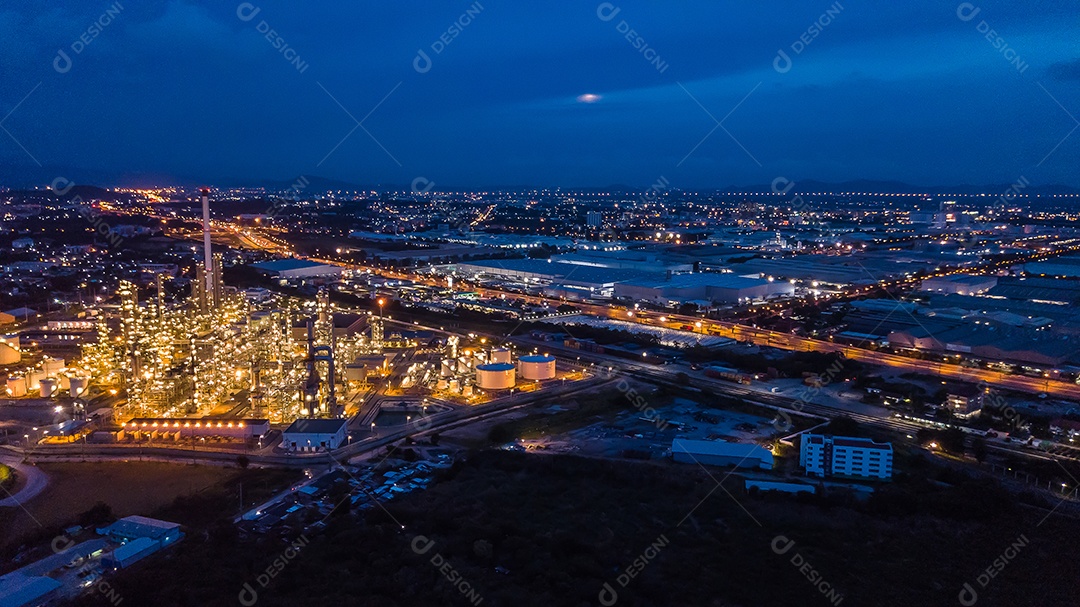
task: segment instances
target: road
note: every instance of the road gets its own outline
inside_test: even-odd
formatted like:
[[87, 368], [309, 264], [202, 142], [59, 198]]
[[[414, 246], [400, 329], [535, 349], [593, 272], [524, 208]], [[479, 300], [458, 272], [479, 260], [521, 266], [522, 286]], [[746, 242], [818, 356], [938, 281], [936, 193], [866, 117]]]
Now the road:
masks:
[[24, 485], [14, 494], [8, 493], [7, 497], [0, 500], [0, 507], [20, 507], [41, 493], [48, 484], [48, 476], [35, 466], [24, 462], [21, 454], [5, 452], [0, 454], [0, 462], [14, 469], [25, 481]]

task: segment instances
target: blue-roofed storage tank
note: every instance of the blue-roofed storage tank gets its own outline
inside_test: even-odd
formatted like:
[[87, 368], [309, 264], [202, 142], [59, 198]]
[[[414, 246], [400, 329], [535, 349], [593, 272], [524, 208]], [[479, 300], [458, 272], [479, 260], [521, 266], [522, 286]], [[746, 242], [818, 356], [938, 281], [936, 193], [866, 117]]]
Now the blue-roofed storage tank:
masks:
[[487, 390], [492, 390], [509, 389], [515, 387], [516, 377], [516, 370], [513, 364], [507, 363], [493, 363], [476, 366], [476, 381], [480, 389]]
[[545, 380], [554, 379], [556, 375], [556, 364], [554, 356], [544, 355], [529, 355], [520, 357], [519, 362], [521, 377], [526, 380]]

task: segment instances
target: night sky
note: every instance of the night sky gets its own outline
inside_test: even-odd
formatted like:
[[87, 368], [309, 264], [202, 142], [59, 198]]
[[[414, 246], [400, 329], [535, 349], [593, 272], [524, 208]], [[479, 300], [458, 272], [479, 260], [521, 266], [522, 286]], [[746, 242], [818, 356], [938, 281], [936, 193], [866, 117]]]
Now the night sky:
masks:
[[0, 8], [0, 117], [0, 166], [39, 171], [62, 167], [234, 182], [315, 175], [362, 184], [412, 182], [420, 176], [442, 187], [648, 185], [662, 178], [679, 188], [706, 188], [771, 182], [776, 176], [818, 180], [883, 179], [930, 185], [1010, 183], [1023, 176], [1035, 184], [1080, 183], [1080, 67], [1080, 11], [1075, 0], [1018, 2], [1005, 0], [881, 2], [783, 0], [763, 2], [531, 2], [496, 0], [441, 2], [155, 2], [83, 0], [59, 3], [5, 0]]

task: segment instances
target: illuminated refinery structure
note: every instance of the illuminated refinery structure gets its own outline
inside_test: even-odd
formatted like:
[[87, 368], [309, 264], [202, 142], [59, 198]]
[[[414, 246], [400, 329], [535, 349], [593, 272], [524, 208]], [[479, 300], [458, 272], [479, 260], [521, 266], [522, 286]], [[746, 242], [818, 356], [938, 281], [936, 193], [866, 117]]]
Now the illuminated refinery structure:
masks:
[[[283, 297], [256, 304], [236, 289], [226, 289], [221, 279], [222, 255], [214, 252], [210, 243], [208, 189], [202, 190], [204, 248], [201, 265], [197, 262], [191, 297], [185, 303], [166, 305], [161, 276], [156, 279], [156, 296], [140, 301], [137, 285], [123, 280], [118, 288], [119, 305], [96, 309], [97, 341], [84, 345], [80, 366], [91, 382], [113, 394], [126, 392], [127, 402], [118, 408], [117, 417], [146, 419], [212, 416], [223, 417], [249, 416], [283, 424], [299, 417], [340, 417], [345, 412], [338, 399], [347, 393], [351, 382], [339, 371], [360, 356], [382, 352], [382, 324], [369, 314], [370, 340], [362, 334], [335, 336], [333, 313], [327, 291], [320, 291], [313, 309], [303, 309], [296, 299]], [[85, 389], [84, 379], [76, 383]]]
[[[117, 414], [123, 417], [149, 418], [248, 415], [280, 424], [301, 417], [340, 417], [344, 412], [338, 397], [348, 392], [350, 382], [337, 370], [376, 350], [363, 333], [335, 339], [332, 312], [326, 292], [320, 293], [314, 310], [301, 308], [293, 298], [255, 305], [240, 292], [223, 290], [220, 304], [202, 314], [199, 300], [192, 298], [187, 305], [165, 306], [154, 299], [140, 304], [134, 284], [121, 282], [120, 305], [112, 324], [106, 313], [98, 314], [98, 342], [84, 346], [81, 365], [97, 385], [114, 390], [127, 390], [127, 402]], [[303, 325], [306, 338], [296, 336], [295, 326]]]

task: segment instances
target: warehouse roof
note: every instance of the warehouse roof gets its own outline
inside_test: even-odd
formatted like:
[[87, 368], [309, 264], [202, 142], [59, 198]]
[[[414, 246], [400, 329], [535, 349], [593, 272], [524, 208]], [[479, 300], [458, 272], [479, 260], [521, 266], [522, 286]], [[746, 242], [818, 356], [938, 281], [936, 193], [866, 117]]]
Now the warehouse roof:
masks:
[[118, 536], [131, 539], [144, 537], [155, 538], [161, 537], [170, 531], [181, 527], [178, 523], [171, 522], [135, 515], [123, 518], [104, 528], [98, 529], [98, 533], [102, 535]]
[[747, 459], [756, 458], [771, 462], [773, 458], [771, 451], [758, 445], [750, 443], [735, 443], [723, 441], [696, 440], [677, 438], [672, 442], [672, 453], [685, 453], [691, 455], [703, 455], [742, 458]]
[[336, 433], [344, 428], [347, 420], [341, 419], [296, 419], [285, 431], [285, 433], [332, 434]]
[[259, 270], [270, 273], [312, 269], [341, 270], [341, 267], [300, 259], [288, 258], [277, 260], [253, 263], [251, 266]]

